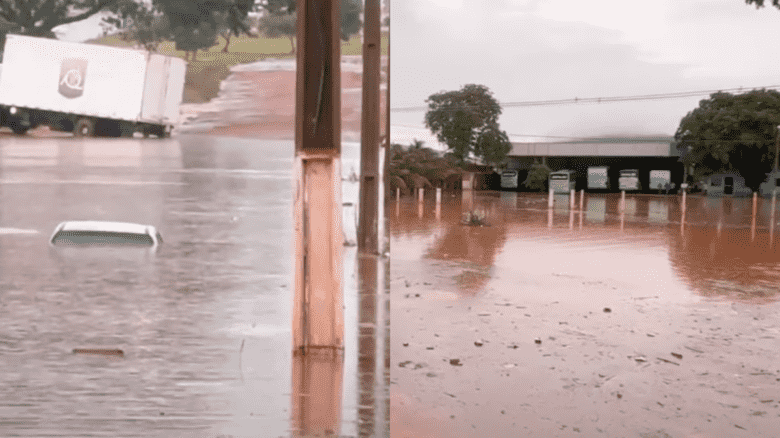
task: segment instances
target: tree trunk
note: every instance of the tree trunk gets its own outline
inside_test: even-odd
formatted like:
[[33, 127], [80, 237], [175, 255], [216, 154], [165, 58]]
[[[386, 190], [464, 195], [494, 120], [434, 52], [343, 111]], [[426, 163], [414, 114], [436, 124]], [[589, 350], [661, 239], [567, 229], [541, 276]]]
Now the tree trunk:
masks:
[[222, 35], [226, 40], [226, 42], [225, 46], [222, 51], [224, 53], [228, 53], [229, 44], [230, 44], [231, 33], [229, 32], [226, 33]]

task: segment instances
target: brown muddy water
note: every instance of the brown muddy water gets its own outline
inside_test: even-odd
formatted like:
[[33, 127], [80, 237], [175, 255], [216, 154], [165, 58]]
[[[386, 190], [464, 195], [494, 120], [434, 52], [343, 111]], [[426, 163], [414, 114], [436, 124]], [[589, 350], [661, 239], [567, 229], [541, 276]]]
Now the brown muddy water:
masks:
[[[0, 412], [0, 436], [204, 437], [297, 437], [330, 434], [345, 437], [383, 436], [387, 428], [387, 290], [384, 286], [386, 258], [364, 267], [354, 246], [344, 246], [345, 353], [339, 361], [302, 363], [293, 358], [291, 336], [293, 273], [293, 142], [199, 135], [162, 140], [0, 138]], [[59, 221], [84, 219], [138, 222], [156, 226], [165, 241], [155, 254], [136, 248], [54, 248], [48, 240]], [[344, 222], [354, 223], [358, 190], [355, 181], [343, 181]], [[359, 146], [344, 142], [343, 171], [346, 179], [359, 161]], [[346, 238], [354, 241], [354, 228], [345, 227]], [[374, 281], [359, 282], [367, 271]]]
[[[392, 366], [391, 370], [392, 436], [397, 437], [737, 437], [776, 436], [780, 426], [780, 356], [777, 352], [780, 324], [780, 243], [769, 200], [758, 198], [754, 226], [752, 198], [688, 197], [684, 215], [680, 196], [628, 196], [621, 215], [619, 195], [587, 195], [581, 212], [579, 193], [571, 210], [568, 195], [556, 196], [554, 208], [547, 209], [547, 196], [503, 192], [445, 193], [438, 209], [432, 193], [421, 203], [406, 197], [388, 204], [391, 232]], [[461, 225], [463, 212], [484, 210], [488, 226], [477, 227]]]

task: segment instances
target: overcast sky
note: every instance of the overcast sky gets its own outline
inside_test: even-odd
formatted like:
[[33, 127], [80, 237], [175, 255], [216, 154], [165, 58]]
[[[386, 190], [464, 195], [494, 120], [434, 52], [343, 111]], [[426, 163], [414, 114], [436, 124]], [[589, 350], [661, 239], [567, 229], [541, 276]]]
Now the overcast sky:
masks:
[[[595, 0], [396, 0], [391, 3], [391, 107], [425, 107], [425, 99], [431, 94], [473, 83], [488, 86], [500, 102], [603, 97], [780, 85], [780, 10], [773, 7], [757, 9], [741, 0], [655, 0], [651, 1]], [[673, 135], [681, 118], [705, 96], [670, 100], [516, 108], [505, 108], [499, 123], [513, 141], [550, 141], [542, 136]], [[423, 126], [424, 111], [391, 113], [393, 141], [407, 144], [414, 138], [436, 143]]]

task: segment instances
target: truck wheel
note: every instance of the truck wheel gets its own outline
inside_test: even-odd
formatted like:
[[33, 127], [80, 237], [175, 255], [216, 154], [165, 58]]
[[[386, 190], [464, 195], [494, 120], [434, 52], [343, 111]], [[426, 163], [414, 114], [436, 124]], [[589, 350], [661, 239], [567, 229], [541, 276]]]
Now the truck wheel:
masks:
[[164, 126], [158, 126], [155, 126], [150, 129], [150, 134], [153, 135], [159, 139], [165, 138], [166, 131]]
[[74, 136], [79, 137], [90, 137], [94, 136], [95, 130], [95, 124], [92, 119], [84, 118], [80, 118], [76, 123], [74, 127]]
[[21, 125], [19, 122], [13, 122], [9, 124], [9, 126], [14, 134], [19, 135], [24, 135], [29, 129], [29, 127]]
[[127, 123], [120, 123], [119, 125], [120, 137], [127, 138], [132, 138], [135, 131], [133, 126]]

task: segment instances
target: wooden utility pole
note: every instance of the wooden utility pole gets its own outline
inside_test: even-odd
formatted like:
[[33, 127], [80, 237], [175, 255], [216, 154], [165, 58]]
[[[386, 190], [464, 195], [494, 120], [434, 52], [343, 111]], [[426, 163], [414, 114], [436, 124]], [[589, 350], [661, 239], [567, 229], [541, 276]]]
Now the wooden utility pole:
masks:
[[361, 134], [361, 154], [360, 209], [358, 231], [358, 250], [363, 253], [374, 254], [378, 252], [378, 207], [379, 185], [379, 127], [380, 123], [379, 106], [379, 93], [381, 60], [380, 27], [380, 0], [365, 0], [364, 13], [363, 42], [362, 113]]
[[[387, 54], [386, 77], [387, 81], [386, 90], [386, 100], [385, 149], [385, 159], [383, 173], [384, 192], [389, 198], [390, 178], [390, 166], [392, 157], [391, 150], [391, 135], [390, 86], [391, 74], [390, 63], [391, 59], [390, 54], [390, 26], [388, 26], [387, 37]], [[385, 225], [385, 246], [382, 251], [389, 254], [389, 238], [390, 234], [389, 226]], [[385, 0], [389, 11], [390, 5], [390, 0]], [[385, 224], [389, 223], [386, 219]]]
[[313, 349], [342, 355], [344, 333], [342, 284], [343, 252], [340, 155], [341, 150], [340, 28], [339, 0], [297, 0], [297, 39], [298, 43], [296, 97], [295, 166], [295, 195], [294, 199], [296, 267], [292, 333], [294, 353], [306, 355]]

